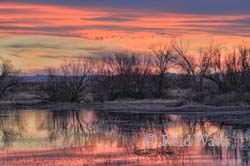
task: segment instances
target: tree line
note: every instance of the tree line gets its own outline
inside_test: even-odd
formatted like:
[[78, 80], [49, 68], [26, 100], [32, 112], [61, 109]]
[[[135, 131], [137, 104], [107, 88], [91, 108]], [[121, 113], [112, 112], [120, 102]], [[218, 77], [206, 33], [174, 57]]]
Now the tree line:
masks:
[[[85, 57], [68, 59], [58, 68], [55, 69], [49, 68], [46, 82], [41, 85], [39, 94], [46, 100], [52, 102], [81, 102], [83, 97], [88, 93], [92, 95], [94, 99], [98, 101], [113, 100], [123, 98], [133, 98], [137, 99], [152, 98], [167, 98], [169, 88], [184, 88], [188, 89], [199, 98], [199, 95], [203, 94], [212, 93], [217, 94], [233, 92], [242, 95], [250, 91], [250, 47], [246, 44], [242, 44], [231, 51], [219, 44], [213, 43], [206, 47], [200, 48], [198, 54], [192, 53], [187, 45], [181, 41], [176, 41], [166, 44], [156, 44], [150, 47], [151, 54], [141, 54], [125, 52], [99, 57]], [[0, 98], [18, 83], [18, 76], [19, 71], [14, 68], [10, 61], [2, 60], [0, 72]]]

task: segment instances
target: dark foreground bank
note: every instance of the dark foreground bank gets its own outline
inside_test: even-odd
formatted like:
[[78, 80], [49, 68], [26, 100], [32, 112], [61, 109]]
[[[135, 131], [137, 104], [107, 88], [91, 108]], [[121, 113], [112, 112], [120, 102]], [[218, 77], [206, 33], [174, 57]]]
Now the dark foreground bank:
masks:
[[182, 113], [189, 112], [196, 113], [194, 112], [219, 113], [246, 112], [250, 112], [250, 106], [210, 106], [195, 104], [186, 104], [179, 101], [175, 101], [153, 100], [152, 101], [146, 100], [139, 101], [120, 101], [100, 103], [44, 103], [39, 101], [35, 102], [34, 101], [30, 102], [0, 102], [0, 109], [5, 110], [10, 110], [23, 109], [25, 110], [34, 109], [32, 110], [41, 109], [66, 110], [74, 110], [87, 109], [91, 109], [99, 111], [122, 112], [150, 113], [169, 112], [177, 112]]

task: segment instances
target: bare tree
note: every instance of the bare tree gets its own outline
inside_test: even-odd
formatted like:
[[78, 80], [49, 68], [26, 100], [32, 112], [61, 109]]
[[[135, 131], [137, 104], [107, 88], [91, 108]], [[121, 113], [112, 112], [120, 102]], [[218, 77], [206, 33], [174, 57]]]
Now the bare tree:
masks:
[[20, 72], [19, 70], [15, 69], [16, 68], [12, 65], [11, 61], [3, 59], [0, 59], [0, 98], [2, 98], [8, 91], [12, 89], [18, 84], [18, 80], [19, 80], [18, 76]]
[[182, 40], [178, 41], [173, 41], [172, 45], [175, 57], [174, 62], [176, 65], [178, 70], [180, 68], [184, 75], [183, 78], [184, 78], [183, 82], [185, 82], [184, 86], [185, 85], [193, 89], [196, 89], [197, 83], [196, 78], [197, 64], [195, 56], [190, 54], [189, 51], [189, 45], [185, 44], [184, 44]]
[[96, 76], [92, 79], [94, 80], [92, 86], [92, 92], [94, 96], [94, 99], [102, 102], [106, 99], [107, 99], [111, 100], [115, 98], [116, 94], [116, 89], [115, 85], [116, 81], [116, 76], [117, 74], [115, 70], [115, 65], [114, 61], [113, 56], [103, 56], [103, 57], [95, 59], [94, 63], [94, 67], [96, 70]]
[[91, 76], [91, 62], [92, 62], [90, 58], [82, 57], [84, 58], [80, 58], [67, 60], [65, 62], [60, 68], [56, 69], [49, 69], [48, 72], [48, 77], [46, 85], [43, 89], [47, 98], [49, 101], [58, 102], [80, 102], [84, 94], [83, 94], [87, 89]]
[[188, 53], [189, 47], [189, 45], [185, 44], [184, 44], [182, 40], [178, 41], [174, 41], [172, 44], [173, 49], [175, 53], [175, 62], [186, 74], [191, 76], [193, 77], [195, 76], [195, 72], [196, 68], [197, 67], [195, 61], [196, 63], [194, 56], [192, 56]]
[[156, 72], [158, 76], [158, 82], [157, 97], [162, 97], [164, 89], [165, 84], [166, 84], [165, 80], [165, 76], [169, 69], [172, 65], [172, 62], [174, 58], [173, 55], [173, 47], [172, 49], [171, 45], [165, 44], [159, 44], [157, 45], [153, 45], [151, 48], [154, 55], [155, 66], [156, 68]]
[[203, 89], [203, 85], [205, 77], [205, 76], [207, 73], [209, 69], [210, 60], [209, 55], [209, 53], [205, 50], [201, 48], [200, 50], [200, 54], [199, 54], [200, 56], [198, 58], [197, 70], [196, 72], [199, 80], [198, 81], [200, 93]]
[[202, 77], [212, 82], [218, 87], [220, 91], [225, 92], [227, 91], [228, 82], [226, 81], [226, 77], [227, 73], [226, 68], [228, 68], [229, 69], [231, 65], [228, 63], [232, 63], [228, 55], [228, 61], [223, 60], [224, 57], [222, 53], [222, 49], [221, 45], [214, 43], [210, 43], [210, 44], [208, 47], [201, 49], [201, 53], [204, 57], [203, 61], [202, 61], [205, 68], [205, 69], [202, 73]]
[[224, 52], [224, 54], [223, 55], [222, 47], [218, 44], [211, 43], [209, 46], [204, 49], [203, 50], [203, 54], [206, 55], [206, 72], [203, 73], [203, 77], [213, 82], [218, 88], [221, 92], [235, 91], [239, 92], [245, 88], [249, 79], [250, 70], [250, 56], [248, 50], [250, 50], [246, 47], [240, 46], [238, 50], [235, 49], [231, 52]]
[[150, 57], [146, 55], [138, 55], [139, 60], [139, 64], [135, 67], [135, 71], [134, 71], [133, 75], [135, 75], [135, 83], [134, 85], [136, 94], [136, 98], [145, 98], [146, 94], [146, 93], [150, 93], [149, 90], [150, 89], [152, 88], [152, 77], [151, 79], [152, 71], [152, 61]]
[[242, 83], [244, 83], [243, 88], [245, 90], [250, 91], [250, 46], [249, 46], [245, 44], [241, 44], [238, 49], [239, 51], [239, 62], [238, 62], [241, 68], [241, 78], [240, 78]]
[[151, 59], [149, 56], [145, 56], [136, 54], [122, 53], [117, 53], [117, 54], [104, 57], [97, 63], [99, 74], [101, 74], [94, 89], [96, 93], [97, 99], [98, 97], [102, 101], [106, 94], [108, 99], [113, 100], [119, 98], [125, 98], [129, 97], [134, 98], [144, 98], [147, 92], [150, 81], [152, 65], [151, 64]]

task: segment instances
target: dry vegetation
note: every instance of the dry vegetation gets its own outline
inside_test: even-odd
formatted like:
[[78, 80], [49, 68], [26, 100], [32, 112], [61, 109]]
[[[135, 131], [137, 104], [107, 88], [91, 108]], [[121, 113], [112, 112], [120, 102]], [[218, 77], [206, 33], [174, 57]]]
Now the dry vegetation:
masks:
[[[36, 83], [36, 87], [32, 91], [44, 101], [53, 102], [81, 102], [87, 99], [89, 101], [105, 101], [121, 99], [162, 99], [166, 98], [184, 101], [188, 103], [193, 102], [214, 105], [236, 105], [249, 104], [250, 80], [250, 47], [243, 44], [231, 51], [226, 51], [221, 45], [212, 43], [207, 47], [201, 48], [198, 56], [190, 53], [189, 47], [181, 41], [176, 41], [169, 44], [159, 44], [152, 46], [150, 55], [144, 55], [129, 53], [121, 53], [105, 56], [101, 58], [83, 58], [68, 60], [59, 69], [49, 69], [48, 74], [47, 81]], [[1, 64], [0, 87], [0, 98], [11, 92], [18, 82], [18, 71], [13, 67], [9, 61], [3, 60]], [[169, 69], [174, 69], [179, 74], [173, 74], [169, 73]]]
[[18, 81], [18, 77], [17, 77], [20, 72], [21, 71], [16, 70], [13, 65], [12, 65], [10, 61], [6, 60], [0, 59], [0, 99], [4, 97], [8, 91], [12, 90], [16, 85], [17, 87]]

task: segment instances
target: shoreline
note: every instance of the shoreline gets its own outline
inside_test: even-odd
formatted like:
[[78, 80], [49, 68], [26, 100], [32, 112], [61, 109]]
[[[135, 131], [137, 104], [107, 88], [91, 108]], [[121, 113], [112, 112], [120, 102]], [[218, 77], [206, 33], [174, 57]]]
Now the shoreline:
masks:
[[45, 109], [57, 111], [56, 110], [66, 111], [64, 110], [79, 110], [86, 109], [98, 111], [117, 112], [140, 113], [175, 113], [173, 112], [180, 113], [231, 113], [250, 112], [250, 106], [211, 106], [199, 104], [185, 104], [181, 102], [177, 101], [162, 101], [154, 100], [150, 101], [144, 100], [139, 101], [119, 101], [99, 103], [53, 103], [33, 102], [22, 102], [8, 103], [0, 102], [0, 110], [31, 110], [29, 109], [38, 110]]

